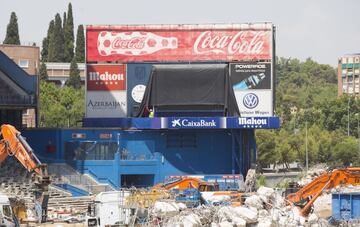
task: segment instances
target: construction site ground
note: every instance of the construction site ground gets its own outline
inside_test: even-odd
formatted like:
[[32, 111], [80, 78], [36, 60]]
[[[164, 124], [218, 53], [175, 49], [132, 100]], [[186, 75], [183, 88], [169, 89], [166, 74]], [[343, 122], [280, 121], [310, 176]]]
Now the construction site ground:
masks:
[[[296, 179], [293, 172], [289, 176], [285, 174], [282, 179], [279, 174], [273, 174], [272, 187], [259, 186], [244, 199], [241, 206], [236, 206], [229, 196], [222, 196], [206, 197], [207, 204], [198, 206], [190, 207], [184, 202], [175, 200], [177, 194], [164, 190], [155, 192], [149, 189], [139, 188], [124, 189], [123, 194], [113, 194], [119, 208], [130, 208], [136, 210], [135, 217], [128, 221], [127, 226], [139, 225], [144, 226], [209, 226], [214, 227], [237, 226], [279, 227], [284, 226], [307, 226], [312, 227], [335, 226], [356, 226], [360, 223], [346, 225], [336, 224], [329, 222], [332, 213], [331, 206], [331, 192], [360, 192], [360, 186], [339, 186], [330, 190], [326, 190], [314, 203], [309, 216], [301, 216], [299, 208], [288, 203], [284, 194], [284, 189], [273, 187], [276, 183], [275, 178], [280, 183], [285, 180], [297, 180], [300, 185], [305, 185], [325, 172], [325, 167], [321, 166], [311, 170], [306, 174], [300, 174]], [[89, 196], [75, 197], [59, 188], [51, 185], [50, 190], [49, 210], [48, 215], [50, 222], [45, 224], [34, 223], [22, 224], [20, 226], [54, 226], [58, 227], [67, 226], [86, 226], [85, 217], [88, 213], [89, 204], [93, 203], [96, 195]], [[31, 197], [31, 193], [25, 190], [27, 185], [32, 183], [28, 180], [29, 175], [20, 168], [13, 172], [5, 164], [1, 168], [2, 170], [0, 176], [2, 183], [0, 190], [9, 196], [16, 196], [25, 199], [28, 209], [33, 209], [33, 203]], [[145, 210], [146, 215], [140, 218], [136, 216]], [[62, 176], [53, 175], [54, 180]], [[27, 213], [34, 218], [34, 212]], [[12, 166], [18, 164], [10, 161]], [[72, 220], [66, 224], [66, 220]]]

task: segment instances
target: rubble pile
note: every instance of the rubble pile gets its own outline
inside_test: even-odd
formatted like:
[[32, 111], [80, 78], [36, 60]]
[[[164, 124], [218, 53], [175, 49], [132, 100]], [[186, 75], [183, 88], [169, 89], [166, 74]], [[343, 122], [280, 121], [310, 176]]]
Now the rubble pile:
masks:
[[325, 173], [327, 169], [327, 168], [326, 164], [317, 164], [308, 170], [306, 175], [299, 180], [298, 183], [301, 186], [303, 186], [309, 183], [315, 178]]
[[195, 208], [187, 209], [185, 205], [173, 202], [157, 202], [151, 213], [151, 216], [147, 225], [151, 226], [155, 224], [163, 226], [175, 227], [176, 226], [188, 226], [192, 227], [203, 226], [219, 227], [234, 226], [256, 226], [260, 227], [303, 226], [315, 227], [320, 226], [325, 226], [326, 221], [322, 220], [314, 213], [307, 218], [301, 216], [297, 207], [288, 205], [281, 195], [277, 194], [272, 188], [260, 187], [255, 193], [246, 199], [244, 206], [233, 206], [229, 205], [223, 206], [202, 206]]

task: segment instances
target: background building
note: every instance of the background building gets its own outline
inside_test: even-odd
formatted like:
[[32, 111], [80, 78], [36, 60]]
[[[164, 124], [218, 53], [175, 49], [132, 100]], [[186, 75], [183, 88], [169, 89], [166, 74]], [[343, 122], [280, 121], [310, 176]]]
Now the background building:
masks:
[[0, 50], [3, 52], [26, 72], [31, 75], [38, 75], [38, 71], [40, 64], [40, 48], [36, 46], [30, 46], [12, 45], [8, 45], [2, 44], [4, 45], [0, 45]]
[[338, 96], [341, 96], [343, 94], [347, 94], [352, 95], [359, 96], [359, 68], [360, 54], [354, 54], [350, 55], [346, 55], [338, 59]]
[[[4, 45], [0, 45], [0, 50], [5, 54], [22, 69], [28, 74], [33, 77], [37, 77], [39, 69], [40, 63], [40, 48], [36, 46], [32, 46], [12, 45], [2, 44]], [[22, 126], [25, 127], [35, 127], [36, 123], [36, 119], [35, 108], [29, 109], [23, 109]]]
[[[50, 62], [48, 62], [44, 64], [46, 64], [48, 77], [48, 81], [52, 82], [59, 86], [63, 87], [64, 86], [66, 81], [69, 77], [70, 71], [70, 63]], [[81, 82], [82, 80], [82, 85], [85, 85], [85, 64], [83, 63], [78, 63], [78, 68], [80, 72]]]
[[[17, 128], [28, 127], [34, 127], [36, 122], [36, 114], [38, 94], [37, 77], [30, 75], [22, 69], [12, 60], [0, 50], [0, 124], [9, 124], [13, 125]], [[24, 115], [23, 113], [28, 113], [28, 115]]]

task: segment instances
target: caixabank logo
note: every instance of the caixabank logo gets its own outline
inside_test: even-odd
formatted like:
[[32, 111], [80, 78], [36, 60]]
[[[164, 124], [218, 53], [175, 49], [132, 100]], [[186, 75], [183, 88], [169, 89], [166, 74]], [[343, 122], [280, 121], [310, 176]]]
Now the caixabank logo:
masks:
[[167, 128], [220, 128], [220, 122], [219, 118], [168, 118], [167, 121]]

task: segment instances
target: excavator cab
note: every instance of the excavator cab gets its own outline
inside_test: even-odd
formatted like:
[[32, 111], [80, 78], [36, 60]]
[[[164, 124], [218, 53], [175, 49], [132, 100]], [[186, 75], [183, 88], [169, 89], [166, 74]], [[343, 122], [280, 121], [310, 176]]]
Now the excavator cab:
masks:
[[200, 183], [198, 187], [198, 190], [201, 192], [219, 191], [219, 184], [217, 183], [212, 183], [202, 182], [204, 183]]

